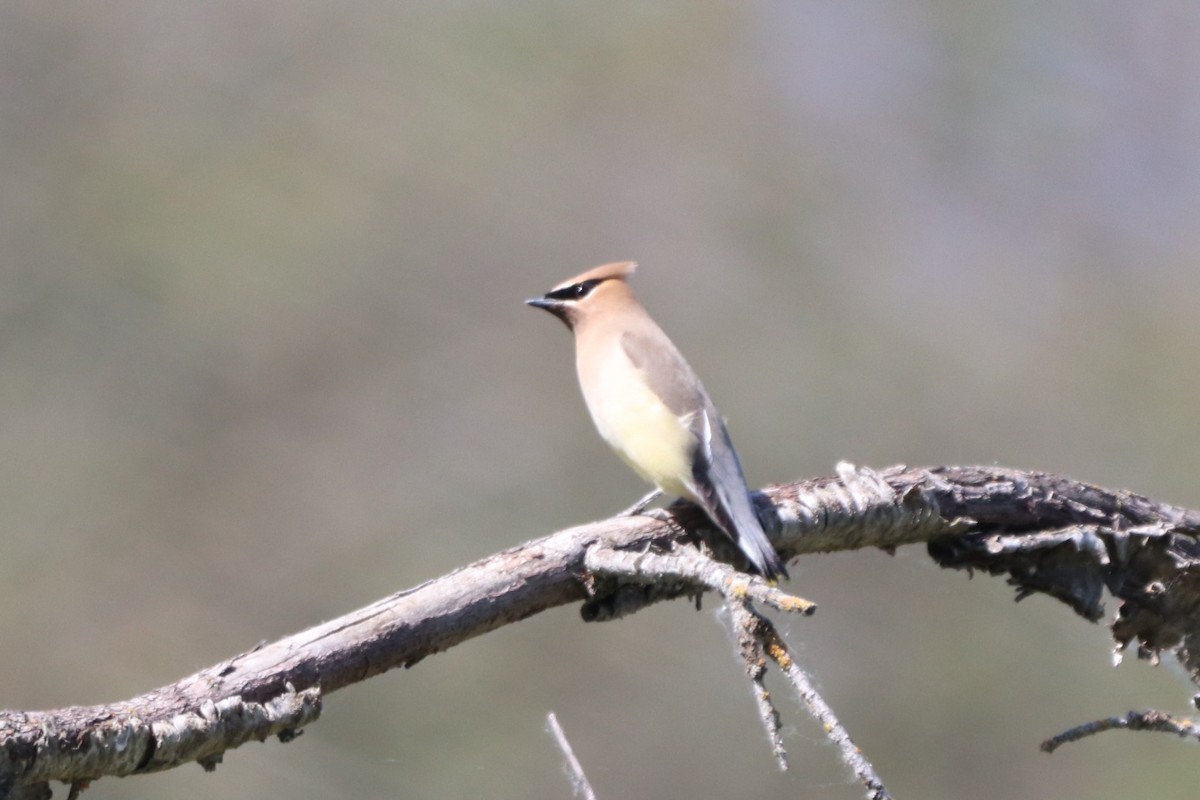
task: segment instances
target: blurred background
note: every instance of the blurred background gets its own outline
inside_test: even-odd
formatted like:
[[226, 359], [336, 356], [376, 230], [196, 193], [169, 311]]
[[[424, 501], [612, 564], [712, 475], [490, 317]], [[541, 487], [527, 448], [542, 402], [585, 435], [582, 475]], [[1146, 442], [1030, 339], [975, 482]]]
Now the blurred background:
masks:
[[[1200, 508], [1200, 6], [1180, 0], [1137, 3], [463, 2], [16, 2], [0, 8], [0, 497], [0, 707], [29, 709], [122, 700], [527, 539], [621, 510], [645, 489], [596, 437], [577, 392], [568, 332], [521, 301], [598, 262], [638, 259], [638, 294], [695, 365], [726, 416], [753, 485], [830, 473], [839, 458], [863, 465], [977, 463], [1043, 469]], [[325, 715], [294, 744], [248, 744], [210, 776], [194, 765], [156, 776], [98, 782], [88, 798], [564, 798], [570, 791], [543, 720], [554, 709], [601, 797], [860, 798], [815, 725], [789, 700], [783, 706], [794, 771], [776, 773], [716, 603], [663, 605], [616, 624], [583, 625], [574, 607], [547, 613], [327, 698]], [[1174, 664], [1110, 666], [1108, 635], [1044, 597], [1016, 605], [1002, 580], [940, 572], [917, 547], [890, 558], [875, 551], [809, 558], [793, 564], [791, 589], [822, 604], [815, 618], [784, 622], [805, 663], [898, 798], [1191, 797], [1200, 768], [1195, 748], [1168, 737], [1112, 733], [1044, 756], [1040, 739], [1083, 721], [1148, 706], [1186, 714], [1191, 688]]]

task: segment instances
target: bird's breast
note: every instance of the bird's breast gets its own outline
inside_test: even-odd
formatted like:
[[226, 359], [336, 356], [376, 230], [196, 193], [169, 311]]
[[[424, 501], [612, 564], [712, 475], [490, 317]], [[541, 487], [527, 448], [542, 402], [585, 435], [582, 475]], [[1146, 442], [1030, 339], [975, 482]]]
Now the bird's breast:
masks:
[[579, 363], [579, 378], [586, 404], [599, 434], [629, 466], [642, 477], [670, 494], [691, 497], [692, 463], [696, 442], [686, 425], [651, 389], [640, 371], [617, 346], [601, 357]]

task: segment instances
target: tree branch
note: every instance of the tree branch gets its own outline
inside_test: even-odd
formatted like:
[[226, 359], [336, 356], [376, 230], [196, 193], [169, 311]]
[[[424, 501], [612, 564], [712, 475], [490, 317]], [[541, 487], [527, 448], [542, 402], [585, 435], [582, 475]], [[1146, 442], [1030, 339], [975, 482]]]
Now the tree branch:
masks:
[[[705, 542], [718, 557], [745, 568], [736, 549], [712, 533], [701, 511], [679, 502], [666, 510], [579, 526], [506, 550], [326, 623], [228, 659], [180, 681], [122, 703], [34, 712], [0, 711], [0, 798], [47, 797], [51, 779], [78, 786], [100, 777], [158, 771], [193, 760], [213, 767], [224, 751], [251, 739], [288, 738], [319, 715], [323, 695], [399, 666], [409, 666], [465, 640], [555, 606], [582, 601], [585, 620], [611, 619], [665, 599], [695, 594], [703, 585], [683, 576], [653, 582], [621, 573], [589, 570], [588, 554], [601, 549], [618, 553], [669, 553], [682, 543]], [[775, 544], [785, 558], [820, 552], [927, 542], [931, 556], [944, 566], [1008, 575], [1019, 599], [1037, 591], [1057, 597], [1089, 620], [1101, 619], [1104, 587], [1121, 602], [1111, 630], [1118, 648], [1136, 642], [1139, 656], [1149, 658], [1174, 650], [1196, 681], [1200, 667], [1200, 544], [1200, 514], [1122, 491], [1108, 490], [1049, 474], [990, 467], [891, 468], [879, 473], [839, 464], [838, 476], [771, 486], [755, 498]]]

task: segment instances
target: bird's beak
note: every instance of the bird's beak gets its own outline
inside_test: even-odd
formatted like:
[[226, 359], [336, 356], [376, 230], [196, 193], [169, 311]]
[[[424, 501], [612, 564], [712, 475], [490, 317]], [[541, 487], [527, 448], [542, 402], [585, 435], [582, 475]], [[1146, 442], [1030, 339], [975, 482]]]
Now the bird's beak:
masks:
[[524, 302], [528, 305], [545, 310], [561, 320], [569, 329], [573, 329], [574, 304], [546, 297], [530, 298]]

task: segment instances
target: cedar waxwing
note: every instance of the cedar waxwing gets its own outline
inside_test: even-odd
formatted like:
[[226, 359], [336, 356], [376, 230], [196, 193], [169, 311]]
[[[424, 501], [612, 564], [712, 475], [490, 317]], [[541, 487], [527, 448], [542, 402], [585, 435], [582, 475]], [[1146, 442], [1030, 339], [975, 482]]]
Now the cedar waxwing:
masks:
[[757, 570], [770, 580], [787, 574], [785, 566], [766, 536], [754, 508], [740, 463], [720, 416], [697, 376], [672, 342], [637, 301], [625, 280], [637, 268], [635, 263], [615, 263], [594, 268], [556, 286], [542, 297], [525, 301], [557, 316], [575, 333], [577, 373], [585, 402], [600, 435], [635, 472], [667, 494], [680, 496], [701, 506], [715, 525], [739, 546]]

